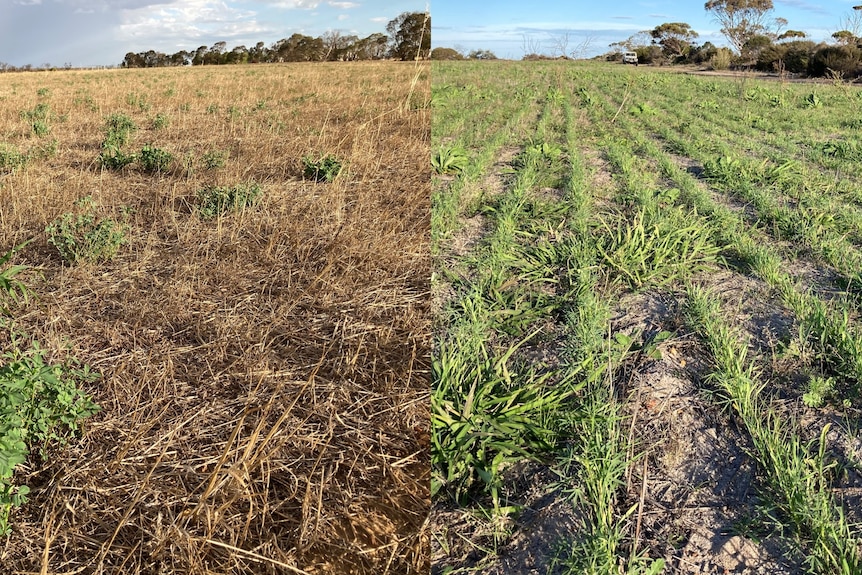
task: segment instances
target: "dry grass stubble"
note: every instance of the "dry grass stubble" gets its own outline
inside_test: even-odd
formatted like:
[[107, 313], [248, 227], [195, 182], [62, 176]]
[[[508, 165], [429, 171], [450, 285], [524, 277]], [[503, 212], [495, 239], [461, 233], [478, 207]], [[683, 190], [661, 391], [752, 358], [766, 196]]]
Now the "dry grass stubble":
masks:
[[[430, 570], [426, 520], [429, 508], [429, 143], [428, 70], [394, 64], [257, 66], [172, 70], [37, 73], [0, 75], [2, 140], [25, 151], [39, 144], [18, 113], [36, 105], [38, 88], [47, 87], [57, 154], [0, 177], [0, 238], [5, 250], [29, 238], [37, 238], [15, 260], [38, 268], [25, 279], [38, 298], [17, 312], [16, 324], [60, 360], [71, 353], [104, 375], [89, 391], [104, 410], [84, 424], [84, 434], [44, 461], [32, 460], [20, 477], [35, 489], [29, 503], [13, 514], [13, 534], [0, 548], [0, 562], [9, 572], [64, 573], [418, 573]], [[132, 206], [130, 241], [113, 261], [66, 267], [45, 240], [44, 226], [88, 193], [109, 211]], [[151, 142], [177, 157], [168, 174], [150, 175], [133, 168], [118, 172], [103, 171], [96, 160], [106, 115], [123, 111], [139, 125], [129, 149]], [[194, 211], [196, 190], [210, 184], [228, 185], [252, 179], [264, 186], [263, 200], [253, 210], [204, 221]], [[326, 152], [345, 160], [346, 169], [333, 184], [303, 182], [301, 157]], [[209, 150], [229, 150], [224, 168], [203, 170], [199, 159]], [[170, 117], [168, 128], [152, 130], [149, 120], [159, 112]], [[143, 94], [149, 107], [133, 104], [129, 94]], [[421, 74], [413, 97], [408, 94], [417, 71]]]

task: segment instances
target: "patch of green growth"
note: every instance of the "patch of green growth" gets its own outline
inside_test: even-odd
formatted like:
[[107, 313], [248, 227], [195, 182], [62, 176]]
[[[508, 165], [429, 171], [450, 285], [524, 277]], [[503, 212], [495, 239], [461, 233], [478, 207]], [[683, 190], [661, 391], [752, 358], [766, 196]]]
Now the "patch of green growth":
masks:
[[[0, 272], [0, 296], [6, 299], [10, 299], [16, 304], [21, 300], [27, 300], [30, 293], [24, 284], [16, 278], [18, 274], [27, 269], [27, 266], [21, 265], [13, 265]], [[27, 241], [17, 246], [0, 256], [0, 266], [6, 266], [9, 262], [16, 251], [18, 251], [31, 242]], [[7, 315], [11, 312], [6, 308], [0, 305], [0, 313]]]
[[816, 408], [822, 407], [826, 402], [834, 393], [834, 382], [832, 378], [819, 376], [812, 376], [807, 383], [807, 391], [803, 394], [802, 399], [804, 404], [809, 407]]
[[147, 172], [158, 173], [166, 172], [173, 160], [173, 155], [168, 151], [147, 144], [142, 149], [138, 157], [139, 162], [142, 168]]
[[811, 92], [803, 98], [803, 107], [808, 108], [818, 108], [822, 106], [823, 102], [819, 95], [815, 92]]
[[529, 337], [510, 347], [501, 354], [492, 354], [482, 339], [466, 333], [452, 341], [442, 341], [432, 364], [433, 395], [432, 402], [432, 469], [432, 496], [445, 489], [455, 500], [460, 500], [475, 488], [491, 493], [495, 509], [499, 509], [500, 472], [505, 464], [531, 457], [549, 449], [554, 442], [554, 433], [547, 425], [543, 415], [556, 409], [574, 390], [566, 385], [544, 385], [553, 373], [538, 374], [534, 368], [518, 369], [510, 365], [512, 355]]
[[134, 162], [136, 158], [134, 154], [128, 154], [122, 151], [122, 147], [127, 144], [131, 135], [137, 128], [134, 122], [127, 116], [121, 113], [115, 113], [107, 118], [105, 128], [105, 137], [101, 145], [102, 149], [99, 157], [101, 165], [110, 169], [118, 170]]
[[209, 219], [252, 206], [257, 202], [262, 191], [261, 187], [253, 181], [245, 184], [239, 184], [231, 187], [223, 186], [208, 186], [198, 192], [198, 212], [202, 218]]
[[145, 94], [141, 94], [134, 92], [127, 94], [126, 101], [129, 106], [137, 107], [140, 111], [145, 112], [149, 111], [150, 105]]
[[161, 130], [169, 125], [170, 121], [167, 115], [163, 113], [158, 113], [153, 119], [151, 125], [154, 130]]
[[62, 364], [46, 363], [43, 350], [35, 342], [28, 351], [20, 351], [13, 337], [13, 348], [2, 356], [3, 364], [0, 368], [0, 536], [6, 536], [11, 532], [10, 517], [12, 510], [26, 502], [29, 486], [16, 484], [14, 477], [16, 467], [25, 463], [30, 456], [30, 445], [65, 444], [69, 433], [77, 431], [79, 421], [98, 412], [100, 408], [77, 385], [94, 381], [100, 376], [86, 365], [80, 368], [74, 359]]
[[0, 144], [0, 173], [9, 173], [14, 172], [14, 170], [25, 165], [28, 160], [28, 155], [17, 150], [17, 148], [4, 144]]
[[50, 95], [50, 91], [48, 88], [42, 87], [37, 90], [37, 95], [41, 97], [46, 97]]
[[114, 144], [120, 146], [126, 145], [132, 133], [136, 131], [137, 127], [133, 120], [124, 114], [120, 113], [115, 113], [106, 118], [105, 131], [105, 143]]
[[63, 259], [71, 265], [82, 261], [97, 262], [108, 260], [115, 256], [121, 246], [127, 243], [126, 236], [128, 228], [127, 222], [98, 216], [98, 206], [91, 196], [86, 196], [75, 203], [75, 211], [65, 213], [48, 225], [45, 230], [50, 244], [54, 245]]
[[604, 223], [605, 233], [596, 246], [605, 264], [614, 275], [638, 289], [646, 285], [661, 285], [676, 279], [683, 278], [716, 260], [719, 249], [712, 242], [710, 228], [681, 210], [667, 210], [665, 217], [652, 217], [643, 209], [635, 213], [631, 221], [622, 220], [614, 224]]
[[21, 118], [32, 121], [46, 121], [49, 117], [51, 112], [50, 107], [47, 103], [42, 102], [36, 105], [33, 110], [29, 110], [21, 112]]
[[453, 174], [462, 172], [467, 167], [469, 160], [467, 155], [463, 148], [450, 146], [441, 146], [432, 154], [431, 161], [432, 169], [438, 174]]
[[50, 132], [50, 128], [46, 122], [42, 120], [37, 120], [32, 123], [32, 127], [33, 131], [36, 136], [47, 136]]
[[218, 150], [210, 150], [204, 154], [201, 160], [205, 169], [212, 170], [224, 167], [228, 154], [226, 151]]
[[324, 157], [316, 160], [309, 156], [303, 157], [302, 162], [304, 167], [303, 172], [304, 177], [319, 182], [333, 182], [342, 169], [342, 162], [332, 155], [328, 155]]

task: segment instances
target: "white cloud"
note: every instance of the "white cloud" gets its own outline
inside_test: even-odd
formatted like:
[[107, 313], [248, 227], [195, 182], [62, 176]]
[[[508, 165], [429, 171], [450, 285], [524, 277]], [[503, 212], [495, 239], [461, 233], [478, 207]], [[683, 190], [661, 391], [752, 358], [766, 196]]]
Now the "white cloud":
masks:
[[151, 45], [162, 44], [169, 40], [173, 43], [213, 37], [217, 37], [228, 41], [240, 37], [249, 37], [270, 31], [267, 27], [257, 22], [255, 12], [236, 9], [219, 0], [174, 0], [168, 3], [156, 6], [145, 6], [122, 10], [118, 36], [125, 39], [132, 38]]
[[341, 14], [337, 17], [339, 21], [349, 20], [350, 16], [346, 14]]
[[359, 3], [346, 1], [335, 1], [329, 0], [327, 4], [334, 7], [342, 9], [349, 9], [361, 7]]
[[384, 17], [373, 17], [369, 19], [371, 20], [369, 21], [382, 23], [384, 22], [388, 23], [391, 19], [392, 18]]

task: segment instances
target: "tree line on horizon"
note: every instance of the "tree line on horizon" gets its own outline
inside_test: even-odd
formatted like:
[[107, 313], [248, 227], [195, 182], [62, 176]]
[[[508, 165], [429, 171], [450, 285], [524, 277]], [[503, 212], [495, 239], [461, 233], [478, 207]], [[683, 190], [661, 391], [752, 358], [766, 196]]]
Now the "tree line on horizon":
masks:
[[[773, 15], [773, 0], [708, 0], [703, 7], [722, 27], [721, 31], [728, 40], [730, 47], [718, 47], [710, 42], [697, 44], [698, 33], [685, 22], [670, 22], [637, 33], [625, 40], [610, 44], [611, 51], [595, 58], [611, 61], [621, 61], [623, 52], [637, 52], [639, 63], [657, 65], [691, 64], [704, 65], [716, 70], [731, 69], [755, 69], [767, 72], [790, 73], [815, 77], [831, 77], [837, 79], [853, 79], [862, 76], [862, 5], [853, 6], [851, 12], [843, 17], [839, 24], [840, 29], [831, 35], [832, 43], [811, 41], [803, 31], [787, 29], [788, 20]], [[525, 41], [525, 54], [523, 60], [557, 59], [575, 57], [577, 51], [583, 51], [582, 45], [570, 55], [566, 49], [569, 43], [568, 35], [555, 40], [554, 54], [540, 54], [535, 43]], [[490, 50], [474, 50], [466, 54], [452, 48], [436, 47], [430, 54], [431, 60], [491, 60], [497, 58]]]
[[[297, 33], [268, 45], [264, 42], [258, 42], [251, 48], [241, 45], [228, 50], [226, 42], [221, 41], [209, 46], [201, 46], [194, 51], [180, 50], [172, 54], [168, 54], [154, 50], [127, 53], [119, 66], [125, 68], [166, 67], [255, 63], [343, 61], [392, 59], [403, 60], [428, 59], [431, 49], [431, 25], [430, 14], [426, 12], [404, 12], [389, 22], [386, 27], [387, 34], [375, 32], [364, 38], [344, 34], [336, 30], [328, 31], [317, 38]], [[29, 64], [18, 67], [0, 61], [0, 72], [7, 72], [58, 69], [49, 63], [40, 68]], [[71, 63], [65, 63], [61, 69], [73, 69]]]
[[127, 53], [120, 67], [129, 68], [239, 64], [254, 63], [345, 61], [391, 59], [403, 60], [426, 59], [430, 51], [430, 14], [423, 12], [405, 12], [389, 22], [386, 27], [388, 34], [374, 33], [364, 38], [353, 35], [345, 35], [336, 30], [330, 30], [318, 37], [314, 37], [296, 33], [287, 38], [281, 39], [268, 46], [263, 42], [257, 42], [251, 49], [242, 44], [228, 50], [226, 42], [221, 41], [209, 46], [201, 46], [193, 51], [182, 50], [170, 55], [153, 50]]

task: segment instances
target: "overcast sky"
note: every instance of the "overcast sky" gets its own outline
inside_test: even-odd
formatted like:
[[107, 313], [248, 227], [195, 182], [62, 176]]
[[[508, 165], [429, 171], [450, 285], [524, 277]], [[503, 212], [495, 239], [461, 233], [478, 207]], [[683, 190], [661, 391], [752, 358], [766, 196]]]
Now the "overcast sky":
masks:
[[[569, 34], [568, 52], [585, 45], [587, 57], [605, 53], [610, 43], [624, 40], [638, 31], [652, 29], [665, 22], [684, 22], [690, 24], [699, 35], [698, 43], [710, 41], [717, 45], [727, 45], [720, 28], [704, 10], [704, 0], [654, 0], [650, 1], [620, 0], [597, 2], [590, 0], [548, 0], [532, 2], [517, 0], [502, 0], [491, 2], [468, 0], [434, 0], [432, 7], [432, 46], [459, 48], [463, 51], [478, 49], [492, 50], [499, 58], [521, 59], [526, 49], [539, 47], [539, 53], [552, 53], [557, 40]], [[813, 41], [829, 40], [832, 33], [840, 29], [841, 19], [853, 12], [852, 6], [859, 4], [860, 0], [774, 0], [773, 16], [788, 19], [788, 28], [807, 32]]]
[[426, 11], [426, 0], [51, 0], [0, 0], [0, 61], [17, 66], [28, 64], [40, 67], [47, 62], [59, 67], [68, 62], [75, 66], [118, 65], [127, 53], [152, 49], [169, 54], [223, 41], [231, 48], [240, 45], [252, 46], [259, 41], [269, 44], [296, 33], [317, 37], [330, 29], [364, 37], [376, 32], [385, 32], [386, 24], [403, 12]]

